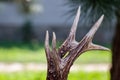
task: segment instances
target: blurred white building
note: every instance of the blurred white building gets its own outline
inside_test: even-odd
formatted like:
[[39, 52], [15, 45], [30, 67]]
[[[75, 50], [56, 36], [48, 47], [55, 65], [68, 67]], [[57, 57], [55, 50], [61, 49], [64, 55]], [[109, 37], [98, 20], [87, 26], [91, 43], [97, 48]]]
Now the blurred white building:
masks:
[[[64, 0], [60, 0], [56, 1], [57, 0], [52, 0], [48, 2], [48, 0], [36, 0], [32, 3], [31, 7], [32, 13], [30, 14], [31, 20], [33, 24], [33, 25], [37, 26], [35, 25], [40, 25], [42, 24], [47, 25], [45, 24], [49, 25], [53, 25], [62, 24], [68, 22], [68, 20], [67, 22], [65, 18], [67, 17], [63, 16], [63, 15], [67, 12], [68, 8], [69, 7], [65, 6], [64, 2], [65, 2]], [[1, 2], [0, 5], [0, 24], [4, 24], [7, 25], [11, 24], [18, 25], [18, 26], [23, 24], [25, 20], [25, 16], [22, 13], [20, 9], [20, 5], [14, 2]]]

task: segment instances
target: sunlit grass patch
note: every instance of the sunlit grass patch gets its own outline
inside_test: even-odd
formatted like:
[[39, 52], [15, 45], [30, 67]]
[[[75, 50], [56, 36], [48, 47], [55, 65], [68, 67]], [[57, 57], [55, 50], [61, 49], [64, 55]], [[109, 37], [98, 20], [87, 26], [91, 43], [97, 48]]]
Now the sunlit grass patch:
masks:
[[[13, 48], [0, 48], [0, 62], [19, 62], [24, 63], [29, 62], [42, 63], [46, 63], [46, 57], [44, 49], [44, 47], [41, 47], [35, 50], [33, 50], [25, 48], [11, 47]], [[111, 61], [111, 53], [106, 51], [100, 51], [96, 50], [94, 51], [89, 51], [84, 53], [77, 59], [75, 63], [80, 64], [96, 63], [94, 64], [98, 63], [110, 63]]]
[[[40, 72], [30, 71], [23, 71], [25, 72], [21, 72], [7, 73], [1, 73], [0, 71], [0, 80], [46, 80], [46, 72], [42, 71], [43, 72], [38, 71]], [[81, 71], [83, 72], [70, 72], [69, 77], [68, 75], [68, 80], [109, 80], [109, 72], [87, 72]]]
[[69, 75], [69, 76], [68, 80], [109, 80], [110, 76], [109, 77], [109, 72], [87, 72], [81, 71], [83, 72], [71, 72]]

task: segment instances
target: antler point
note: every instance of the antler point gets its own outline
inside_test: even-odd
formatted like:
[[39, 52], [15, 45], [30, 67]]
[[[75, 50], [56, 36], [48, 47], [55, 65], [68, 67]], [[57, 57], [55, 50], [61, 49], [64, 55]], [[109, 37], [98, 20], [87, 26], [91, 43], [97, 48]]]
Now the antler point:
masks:
[[53, 48], [56, 48], [56, 36], [54, 31], [53, 34], [52, 45]]

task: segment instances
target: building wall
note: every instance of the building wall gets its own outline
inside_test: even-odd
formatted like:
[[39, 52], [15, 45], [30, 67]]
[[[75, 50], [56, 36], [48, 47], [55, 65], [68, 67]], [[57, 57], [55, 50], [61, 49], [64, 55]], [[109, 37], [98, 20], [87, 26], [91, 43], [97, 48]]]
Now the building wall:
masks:
[[[50, 31], [50, 35], [52, 38], [52, 35], [51, 35], [53, 31], [56, 32], [57, 38], [59, 40], [64, 40], [67, 36], [69, 32], [70, 28], [74, 18], [70, 18], [68, 19], [69, 14], [65, 14], [69, 9], [69, 7], [64, 4], [64, 0], [58, 0], [60, 1], [52, 0], [49, 3], [48, 0], [38, 0], [38, 1], [34, 3], [41, 4], [43, 5], [43, 11], [39, 13], [33, 13], [29, 14], [30, 18], [29, 18], [32, 24], [33, 32], [34, 37], [33, 38], [39, 41], [44, 41], [46, 29]], [[22, 27], [26, 20], [26, 16], [21, 12], [19, 6], [21, 5], [14, 3], [7, 2], [9, 3], [7, 3], [3, 2], [5, 3], [0, 3], [0, 41], [22, 41], [23, 36], [22, 31]], [[107, 44], [111, 42], [114, 31], [114, 27], [101, 27], [95, 36], [95, 42], [98, 43], [98, 42], [103, 44], [105, 43]], [[80, 26], [77, 31], [77, 40], [79, 40], [89, 31], [90, 27], [84, 27]]]
[[[68, 35], [70, 30], [70, 25], [69, 27], [67, 26], [62, 25], [60, 26], [50, 25], [52, 26], [41, 26], [43, 27], [38, 26], [34, 26], [32, 30], [33, 31], [31, 36], [33, 40], [35, 40], [39, 42], [44, 42], [45, 36], [46, 31], [48, 30], [50, 34], [50, 41], [52, 37], [52, 32], [55, 32], [57, 37], [58, 42], [59, 41], [62, 41], [66, 39]], [[4, 41], [21, 42], [23, 38], [22, 27], [17, 27], [12, 25], [11, 27], [9, 26], [1, 26], [0, 29], [0, 41]], [[111, 43], [114, 32], [113, 30], [115, 29], [111, 28], [110, 29], [105, 27], [101, 27], [97, 32], [95, 36], [93, 41], [96, 43], [106, 44], [110, 44]], [[80, 41], [83, 37], [90, 29], [91, 28], [83, 27], [78, 27], [76, 37], [77, 41]]]

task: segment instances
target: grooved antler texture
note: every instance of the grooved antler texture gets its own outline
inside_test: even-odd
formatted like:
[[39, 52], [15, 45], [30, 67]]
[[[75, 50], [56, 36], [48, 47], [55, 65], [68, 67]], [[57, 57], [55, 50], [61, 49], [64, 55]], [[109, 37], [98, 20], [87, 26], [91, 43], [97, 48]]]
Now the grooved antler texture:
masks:
[[71, 67], [76, 59], [84, 52], [88, 50], [96, 49], [101, 50], [110, 50], [106, 48], [98, 45], [93, 44], [92, 41], [93, 38], [95, 33], [98, 29], [104, 17], [104, 16], [103, 14], [100, 18], [90, 30], [83, 38], [80, 42], [78, 42], [75, 40], [75, 36], [78, 22], [79, 21], [80, 11], [80, 7], [79, 7], [72, 27], [70, 31], [70, 33], [67, 39], [66, 39], [58, 50], [56, 48], [56, 36], [54, 32], [53, 33], [52, 45], [52, 49], [50, 51], [49, 42], [49, 35], [48, 31], [46, 32], [45, 47], [46, 54], [48, 66], [47, 75], [47, 80], [67, 80], [68, 74]]

